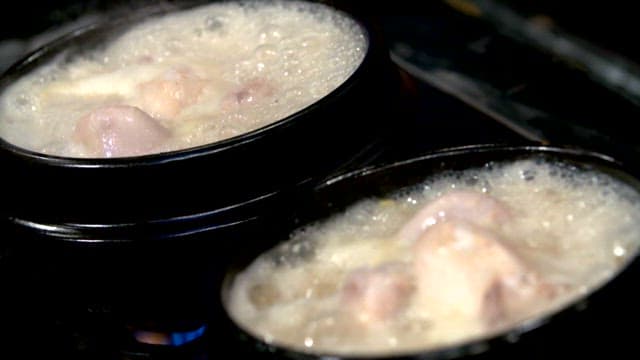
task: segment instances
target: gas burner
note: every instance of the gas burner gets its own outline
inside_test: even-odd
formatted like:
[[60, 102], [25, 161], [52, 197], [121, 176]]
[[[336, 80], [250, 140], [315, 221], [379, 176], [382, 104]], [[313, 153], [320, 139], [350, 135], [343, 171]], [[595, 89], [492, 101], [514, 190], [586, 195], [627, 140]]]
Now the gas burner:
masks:
[[209, 359], [206, 343], [207, 324], [192, 329], [170, 330], [166, 328], [157, 328], [148, 323], [148, 326], [128, 326], [128, 335], [126, 341], [119, 351], [118, 358], [123, 360], [146, 359], [171, 359], [204, 360]]
[[139, 344], [163, 346], [178, 347], [188, 344], [201, 338], [204, 334], [206, 329], [206, 324], [192, 330], [174, 331], [151, 330], [146, 328], [129, 327], [130, 334]]

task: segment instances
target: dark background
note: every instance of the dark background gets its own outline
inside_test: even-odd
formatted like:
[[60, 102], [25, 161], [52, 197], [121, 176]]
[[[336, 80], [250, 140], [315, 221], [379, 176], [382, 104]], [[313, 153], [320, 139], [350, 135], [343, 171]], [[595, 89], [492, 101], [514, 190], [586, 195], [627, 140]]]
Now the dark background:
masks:
[[[638, 33], [637, 28], [639, 14], [634, 9], [634, 2], [618, 0], [603, 2], [565, 1], [549, 0], [499, 1], [527, 15], [545, 15], [552, 19], [558, 27], [610, 50], [640, 61], [640, 46], [636, 46]], [[87, 0], [83, 1], [71, 0], [58, 0], [43, 2], [17, 1], [11, 2], [11, 6], [0, 11], [0, 40], [16, 38], [27, 38], [78, 19], [84, 14], [104, 11], [116, 8], [137, 8], [152, 2], [141, 0]], [[434, 6], [444, 6], [442, 1], [430, 0], [424, 1], [402, 0], [386, 1], [326, 0], [331, 3], [336, 3], [373, 14], [386, 15], [410, 15], [429, 14]], [[458, 4], [469, 2], [468, 0], [448, 0], [447, 3]], [[168, 0], [164, 0], [151, 3], [172, 3]]]
[[[633, 1], [623, 1], [619, 0], [600, 2], [541, 0], [500, 1], [530, 15], [546, 14], [555, 19], [559, 26], [571, 32], [582, 35], [599, 43], [607, 44], [613, 49], [637, 55], [640, 51], [634, 44], [637, 40], [638, 13], [633, 10], [635, 6]], [[71, 0], [57, 0], [44, 2], [15, 1], [0, 12], [0, 39], [26, 37], [43, 31], [49, 28], [75, 19], [88, 12], [104, 10], [117, 7], [139, 7], [151, 2], [143, 0], [87, 0], [83, 1]], [[414, 15], [429, 12], [430, 8], [441, 1], [431, 0], [424, 1], [402, 0], [386, 1], [330, 0], [328, 2], [344, 4], [374, 14]], [[162, 2], [171, 3], [170, 0], [152, 2], [157, 4]], [[458, 0], [451, 3], [465, 2]]]

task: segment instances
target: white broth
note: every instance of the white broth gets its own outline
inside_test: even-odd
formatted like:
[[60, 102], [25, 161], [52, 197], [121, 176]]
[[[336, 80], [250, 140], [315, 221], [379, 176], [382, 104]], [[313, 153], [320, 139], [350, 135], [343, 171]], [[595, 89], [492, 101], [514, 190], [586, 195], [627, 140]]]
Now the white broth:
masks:
[[607, 175], [532, 158], [440, 175], [388, 198], [372, 198], [363, 200], [331, 218], [296, 231], [287, 242], [262, 255], [233, 279], [225, 306], [233, 320], [247, 331], [267, 342], [307, 352], [354, 355], [384, 355], [428, 350], [493, 335], [523, 322], [553, 312], [585, 295], [611, 278], [636, 254], [640, 241], [640, 194], [629, 186]]
[[71, 157], [108, 157], [133, 156], [189, 148], [229, 138], [260, 128], [301, 110], [325, 96], [344, 82], [361, 63], [368, 46], [364, 31], [356, 22], [342, 13], [323, 5], [298, 1], [215, 2], [214, 3], [153, 18], [135, 26], [100, 49], [68, 61], [55, 61], [32, 72], [7, 88], [0, 96], [0, 136], [12, 144], [42, 153]]

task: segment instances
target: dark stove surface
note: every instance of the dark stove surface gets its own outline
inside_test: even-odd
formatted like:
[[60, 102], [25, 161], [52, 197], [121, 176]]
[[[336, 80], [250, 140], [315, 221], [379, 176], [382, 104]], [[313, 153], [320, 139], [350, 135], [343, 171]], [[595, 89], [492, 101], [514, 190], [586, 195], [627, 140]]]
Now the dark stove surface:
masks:
[[[631, 130], [640, 113], [640, 109], [632, 99], [604, 84], [584, 67], [567, 63], [565, 59], [507, 31], [500, 31], [491, 23], [441, 4], [434, 5], [427, 15], [395, 15], [382, 18], [393, 60], [404, 75], [406, 87], [412, 95], [414, 109], [407, 129], [389, 142], [376, 145], [370, 155], [370, 163], [391, 162], [442, 148], [485, 143], [505, 143], [514, 144], [537, 143], [577, 146], [600, 151], [631, 161], [635, 158], [640, 146]], [[214, 322], [185, 324], [183, 329], [164, 332], [152, 324], [140, 324], [112, 317], [111, 309], [102, 305], [91, 306], [74, 315], [51, 312], [41, 305], [59, 294], [34, 291], [28, 284], [41, 273], [24, 271], [20, 253], [2, 248], [0, 255], [0, 281], [3, 297], [0, 301], [0, 358], [34, 358], [44, 356], [63, 359], [211, 359], [220, 357], [218, 345], [214, 338], [219, 330]], [[137, 339], [148, 342], [164, 342], [175, 346], [154, 346], [141, 344]]]

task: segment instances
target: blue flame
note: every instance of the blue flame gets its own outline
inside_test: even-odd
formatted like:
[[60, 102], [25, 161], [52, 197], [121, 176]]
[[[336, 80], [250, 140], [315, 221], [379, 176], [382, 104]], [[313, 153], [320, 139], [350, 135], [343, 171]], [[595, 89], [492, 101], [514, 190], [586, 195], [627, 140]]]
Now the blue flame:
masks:
[[138, 342], [146, 344], [178, 347], [193, 341], [201, 337], [205, 333], [206, 325], [204, 325], [194, 330], [181, 332], [160, 332], [140, 330], [134, 331], [133, 335]]
[[204, 325], [199, 328], [191, 331], [185, 332], [175, 332], [171, 333], [170, 338], [170, 346], [180, 346], [195, 340], [201, 337], [204, 333], [206, 329], [206, 325]]

